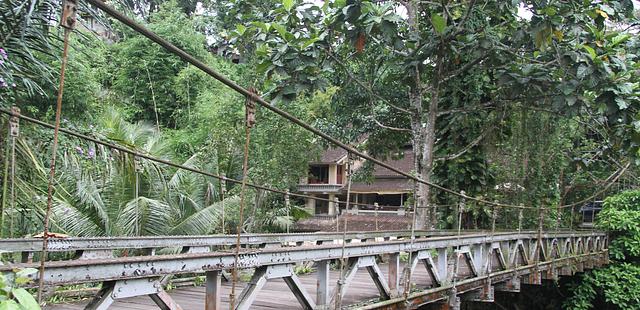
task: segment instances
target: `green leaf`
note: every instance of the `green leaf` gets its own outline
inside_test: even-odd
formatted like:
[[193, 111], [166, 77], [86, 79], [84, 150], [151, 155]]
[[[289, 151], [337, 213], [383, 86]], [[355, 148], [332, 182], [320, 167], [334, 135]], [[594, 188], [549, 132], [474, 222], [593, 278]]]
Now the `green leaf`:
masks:
[[32, 295], [22, 288], [12, 289], [12, 293], [14, 297], [18, 302], [22, 308], [22, 309], [27, 310], [38, 310], [42, 309], [40, 307]]
[[294, 0], [283, 0], [283, 7], [284, 7], [286, 11], [290, 11], [294, 4]]
[[577, 70], [577, 76], [580, 80], [581, 79], [585, 77], [593, 72], [591, 67], [584, 65], [580, 65]]
[[245, 28], [247, 27], [241, 24], [237, 24], [236, 27], [236, 31], [237, 31], [239, 35], [244, 35], [245, 32], [247, 28]]
[[431, 21], [434, 27], [434, 30], [439, 34], [443, 34], [447, 25], [446, 21], [443, 17], [436, 13], [431, 14]]
[[253, 25], [260, 28], [263, 32], [268, 32], [270, 29], [270, 23], [266, 23], [258, 21], [255, 21], [251, 23]]
[[13, 300], [8, 300], [0, 302], [0, 310], [23, 310], [21, 309], [20, 309], [20, 305]]
[[301, 49], [305, 49], [313, 44], [319, 40], [321, 39], [317, 37], [306, 40], [303, 44], [302, 43]]
[[274, 27], [272, 28], [276, 29], [276, 30], [282, 38], [286, 40], [286, 39], [288, 32], [283, 25], [277, 24], [275, 23], [271, 25]]
[[591, 59], [594, 60], [597, 56], [597, 55], [594, 49], [591, 47], [587, 45], [582, 45], [582, 48], [586, 50], [588, 53]]
[[621, 34], [623, 33], [619, 34], [613, 38], [612, 37], [610, 47], [614, 47], [619, 44], [624, 42], [631, 38], [631, 35], [629, 34]]

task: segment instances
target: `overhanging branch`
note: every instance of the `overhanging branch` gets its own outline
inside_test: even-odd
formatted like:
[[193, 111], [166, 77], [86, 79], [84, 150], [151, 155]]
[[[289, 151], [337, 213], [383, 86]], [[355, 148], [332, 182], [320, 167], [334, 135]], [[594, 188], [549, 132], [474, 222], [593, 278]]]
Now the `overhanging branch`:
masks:
[[495, 128], [495, 125], [492, 125], [487, 128], [477, 137], [470, 143], [467, 145], [457, 153], [452, 155], [436, 158], [435, 157], [435, 161], [443, 161], [452, 160], [457, 158], [463, 155], [467, 152], [472, 148], [479, 144], [487, 135], [490, 132]]
[[328, 55], [339, 65], [341, 66], [350, 78], [360, 86], [366, 90], [370, 95], [383, 102], [390, 107], [400, 112], [407, 114], [411, 114], [412, 113], [408, 110], [391, 103], [390, 101], [386, 99], [374, 92], [370, 86], [361, 81], [357, 78], [351, 73], [346, 65], [330, 51], [328, 51]]

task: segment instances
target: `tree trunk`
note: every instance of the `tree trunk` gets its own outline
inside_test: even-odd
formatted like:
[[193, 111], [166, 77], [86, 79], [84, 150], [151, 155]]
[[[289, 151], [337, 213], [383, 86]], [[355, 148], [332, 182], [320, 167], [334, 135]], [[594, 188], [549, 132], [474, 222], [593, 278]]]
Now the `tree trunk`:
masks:
[[[417, 68], [415, 73], [416, 85], [410, 92], [409, 99], [414, 113], [412, 117], [411, 124], [413, 139], [413, 148], [415, 157], [414, 162], [417, 177], [425, 181], [430, 182], [433, 168], [434, 156], [434, 146], [436, 138], [436, 124], [438, 111], [438, 107], [440, 84], [439, 84], [443, 63], [442, 58], [439, 54], [436, 58], [436, 66], [431, 87], [431, 97], [429, 102], [429, 106], [426, 116], [422, 105], [422, 87], [420, 81], [420, 74]], [[416, 182], [415, 188], [416, 210], [416, 229], [435, 229], [437, 225], [437, 217], [436, 206], [430, 204], [430, 199], [431, 189], [428, 185]]]
[[[426, 150], [427, 138], [426, 126], [423, 126], [422, 116], [423, 112], [422, 103], [422, 98], [420, 90], [417, 87], [410, 90], [409, 98], [413, 112], [411, 119], [412, 139], [412, 145], [414, 153], [414, 169], [416, 173], [416, 177], [426, 181], [430, 181], [430, 171], [425, 168], [425, 156], [424, 151]], [[415, 229], [422, 230], [430, 228], [430, 213], [428, 208], [429, 192], [429, 188], [426, 184], [415, 182], [414, 189], [414, 193], [416, 218]], [[419, 79], [419, 73], [416, 71], [416, 79]]]

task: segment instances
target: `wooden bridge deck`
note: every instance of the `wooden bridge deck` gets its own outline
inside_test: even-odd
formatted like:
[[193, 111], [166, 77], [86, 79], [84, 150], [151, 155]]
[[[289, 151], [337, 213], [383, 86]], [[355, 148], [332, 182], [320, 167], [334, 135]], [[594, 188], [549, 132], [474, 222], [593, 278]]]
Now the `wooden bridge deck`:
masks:
[[[282, 278], [269, 281], [259, 293], [250, 309], [303, 309]], [[364, 300], [378, 299], [379, 293], [366, 270], [359, 270], [354, 280], [350, 285], [348, 292], [343, 300], [345, 305], [353, 305]], [[199, 309], [204, 309], [205, 295], [205, 286], [177, 288], [168, 292], [184, 310]], [[157, 310], [158, 306], [148, 297], [134, 297], [117, 301], [109, 308], [116, 310]], [[81, 302], [51, 305], [44, 308], [46, 310], [82, 310], [89, 300]], [[316, 286], [316, 272], [299, 276], [301, 281], [308, 292], [315, 292]], [[431, 280], [424, 268], [418, 268], [411, 279], [420, 284], [424, 287], [430, 286]], [[221, 297], [223, 309], [229, 309], [229, 294], [231, 290], [231, 282], [223, 282], [223, 293]], [[339, 276], [339, 270], [331, 270], [331, 288], [333, 289]], [[388, 275], [388, 265], [382, 263], [380, 267], [385, 276]], [[236, 294], [242, 291], [246, 283], [242, 282], [236, 289]], [[311, 297], [315, 299], [314, 293]]]

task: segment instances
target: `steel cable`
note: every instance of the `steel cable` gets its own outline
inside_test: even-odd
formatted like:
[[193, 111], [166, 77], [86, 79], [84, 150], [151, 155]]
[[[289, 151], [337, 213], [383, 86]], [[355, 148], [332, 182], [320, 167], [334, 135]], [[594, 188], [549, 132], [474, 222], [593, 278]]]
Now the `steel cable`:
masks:
[[241, 244], [241, 237], [243, 225], [243, 214], [246, 201], [245, 201], [248, 171], [249, 149], [250, 143], [251, 129], [255, 123], [255, 104], [253, 101], [253, 96], [247, 96], [245, 107], [245, 139], [243, 159], [243, 176], [241, 186], [240, 198], [239, 215], [236, 232], [236, 240], [234, 258], [234, 263], [232, 271], [232, 284], [230, 296], [230, 310], [234, 310], [236, 305], [235, 292], [238, 280], [238, 274], [239, 256]]
[[45, 263], [47, 259], [47, 252], [48, 236], [49, 232], [48, 228], [52, 209], [55, 178], [56, 158], [60, 125], [62, 101], [64, 89], [65, 73], [68, 57], [69, 38], [72, 31], [71, 29], [64, 27], [64, 37], [63, 50], [60, 74], [59, 88], [57, 96], [54, 131], [51, 153], [50, 169], [47, 194], [47, 205], [43, 222], [43, 235], [42, 250], [40, 262], [37, 299], [39, 303], [42, 303]]

